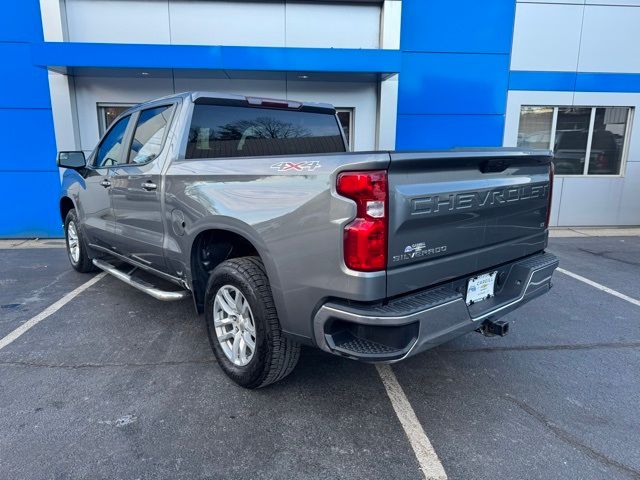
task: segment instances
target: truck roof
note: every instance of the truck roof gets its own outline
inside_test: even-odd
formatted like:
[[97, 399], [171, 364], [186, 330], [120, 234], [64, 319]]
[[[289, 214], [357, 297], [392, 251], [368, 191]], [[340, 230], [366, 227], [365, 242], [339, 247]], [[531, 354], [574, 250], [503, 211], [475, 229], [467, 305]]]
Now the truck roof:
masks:
[[210, 100], [214, 101], [219, 100], [223, 101], [227, 100], [236, 101], [257, 105], [261, 102], [269, 103], [294, 104], [305, 109], [321, 110], [325, 110], [329, 113], [335, 113], [335, 107], [329, 103], [307, 102], [303, 102], [290, 99], [264, 98], [266, 97], [248, 96], [220, 92], [204, 91], [188, 91], [162, 97], [145, 102], [132, 108], [139, 108], [152, 103], [162, 100], [185, 99], [190, 98], [194, 103], [200, 100]]

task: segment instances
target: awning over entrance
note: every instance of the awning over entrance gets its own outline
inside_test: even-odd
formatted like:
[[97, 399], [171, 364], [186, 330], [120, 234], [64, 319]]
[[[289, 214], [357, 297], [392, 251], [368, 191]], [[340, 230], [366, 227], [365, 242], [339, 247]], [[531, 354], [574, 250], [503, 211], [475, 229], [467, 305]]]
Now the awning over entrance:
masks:
[[31, 45], [33, 64], [67, 73], [68, 68], [175, 69], [233, 71], [252, 71], [305, 72], [359, 74], [377, 74], [383, 79], [400, 72], [401, 64], [401, 55], [400, 50], [364, 49], [303, 48], [216, 46], [114, 44], [59, 42], [40, 42]]

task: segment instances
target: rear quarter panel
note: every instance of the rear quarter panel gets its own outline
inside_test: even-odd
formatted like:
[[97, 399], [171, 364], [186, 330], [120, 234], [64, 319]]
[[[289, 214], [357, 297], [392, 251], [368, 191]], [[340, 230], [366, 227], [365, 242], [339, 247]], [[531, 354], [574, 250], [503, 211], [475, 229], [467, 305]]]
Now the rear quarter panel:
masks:
[[[311, 315], [320, 302], [329, 297], [351, 298], [355, 300], [370, 300], [384, 297], [386, 293], [386, 272], [366, 273], [350, 271], [343, 265], [343, 227], [355, 216], [355, 203], [335, 195], [335, 178], [340, 171], [349, 170], [387, 168], [389, 161], [389, 153], [341, 153], [333, 154], [275, 157], [256, 157], [186, 160], [175, 161], [167, 170], [165, 178], [165, 213], [168, 235], [166, 250], [167, 261], [173, 269], [187, 273], [187, 279], [191, 278], [189, 260], [193, 242], [200, 232], [210, 229], [228, 230], [240, 234], [253, 243], [265, 263], [283, 330], [304, 337], [312, 337]], [[318, 162], [314, 168], [285, 168], [284, 164], [306, 164], [303, 162]], [[174, 226], [176, 218], [184, 219], [184, 233]]]

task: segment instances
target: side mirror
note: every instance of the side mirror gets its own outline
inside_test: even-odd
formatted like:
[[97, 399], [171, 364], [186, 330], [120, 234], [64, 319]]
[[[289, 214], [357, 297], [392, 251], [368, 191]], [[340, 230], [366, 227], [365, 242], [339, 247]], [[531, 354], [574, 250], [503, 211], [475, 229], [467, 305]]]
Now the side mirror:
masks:
[[64, 168], [77, 169], [82, 168], [86, 166], [86, 161], [85, 157], [84, 152], [80, 151], [69, 151], [65, 152], [59, 152], [57, 160], [57, 165]]

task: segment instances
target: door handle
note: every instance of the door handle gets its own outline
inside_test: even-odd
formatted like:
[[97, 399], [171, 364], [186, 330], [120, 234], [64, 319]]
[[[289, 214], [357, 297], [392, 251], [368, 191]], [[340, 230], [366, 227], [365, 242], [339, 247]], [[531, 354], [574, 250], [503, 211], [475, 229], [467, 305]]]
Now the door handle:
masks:
[[142, 186], [143, 189], [148, 191], [152, 191], [157, 189], [157, 185], [154, 183], [150, 181], [147, 181], [143, 183]]
[[107, 188], [111, 186], [111, 182], [109, 180], [105, 179], [100, 182], [100, 185], [106, 188]]

